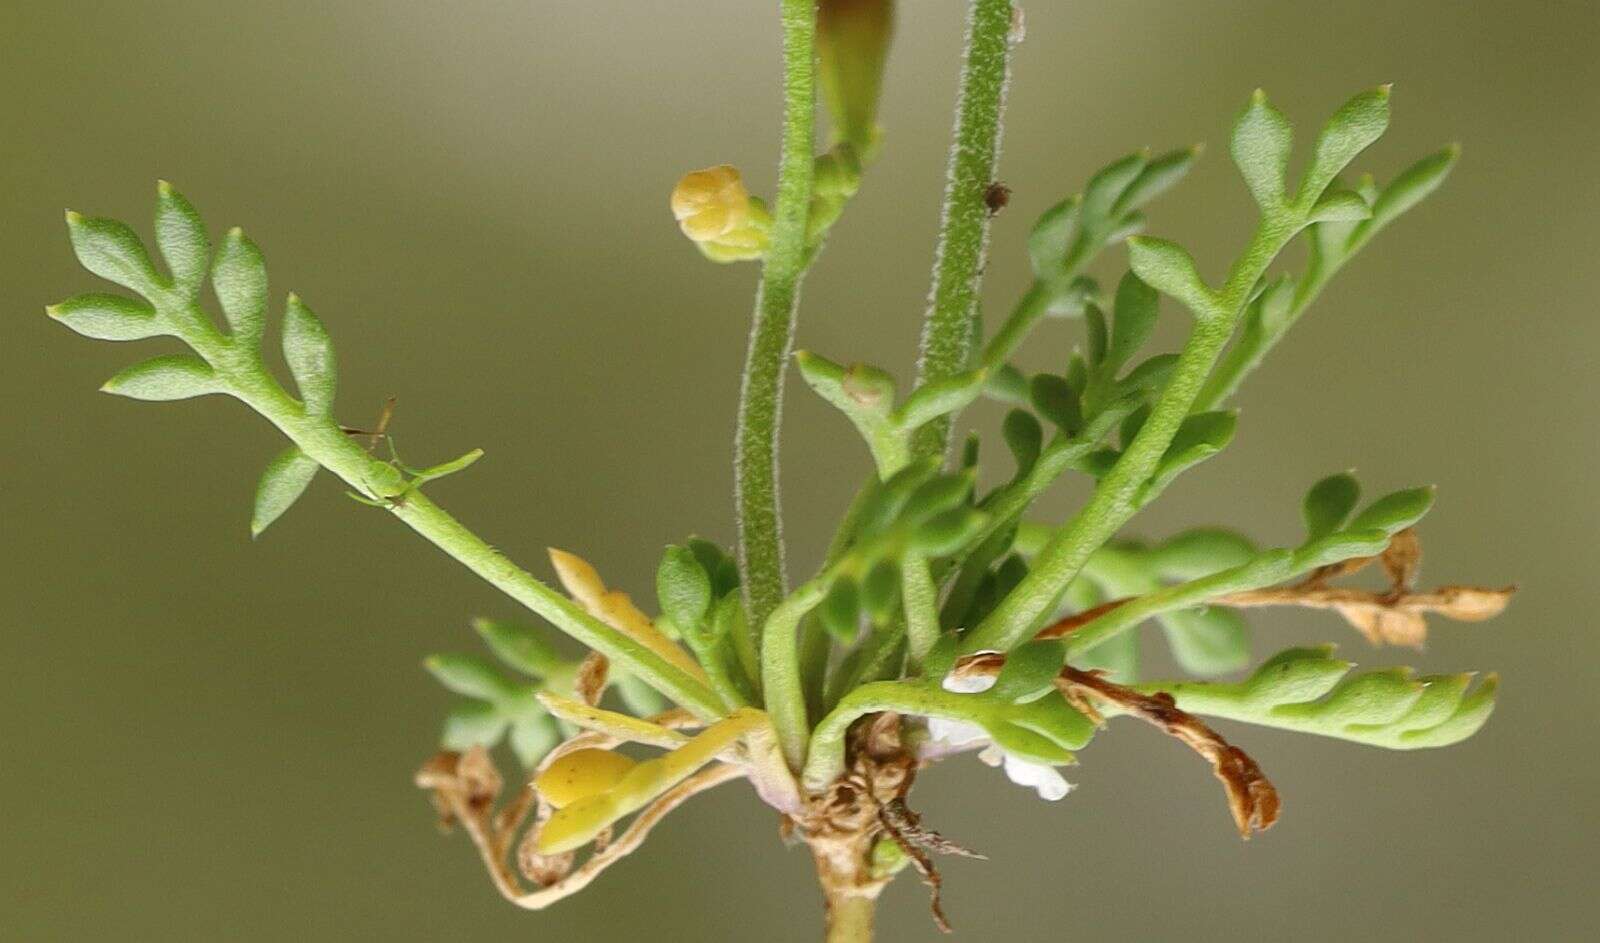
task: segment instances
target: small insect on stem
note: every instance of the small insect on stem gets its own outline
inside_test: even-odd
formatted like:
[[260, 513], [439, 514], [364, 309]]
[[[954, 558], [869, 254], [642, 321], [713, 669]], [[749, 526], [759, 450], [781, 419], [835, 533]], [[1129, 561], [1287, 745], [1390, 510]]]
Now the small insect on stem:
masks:
[[365, 436], [368, 440], [365, 448], [368, 453], [372, 452], [385, 435], [397, 405], [397, 396], [391, 394], [385, 400], [373, 430], [369, 431], [351, 427], [341, 426], [341, 431], [347, 435], [356, 436]]
[[990, 217], [995, 216], [1008, 205], [1012, 191], [1008, 186], [996, 180], [988, 185], [984, 193], [984, 202]]

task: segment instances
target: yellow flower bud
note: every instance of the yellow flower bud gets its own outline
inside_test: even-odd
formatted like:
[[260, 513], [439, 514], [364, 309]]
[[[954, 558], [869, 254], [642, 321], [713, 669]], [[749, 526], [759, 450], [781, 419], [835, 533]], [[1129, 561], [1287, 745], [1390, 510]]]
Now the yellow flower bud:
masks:
[[764, 255], [770, 238], [771, 219], [763, 204], [750, 196], [737, 169], [730, 165], [719, 165], [686, 174], [678, 183], [671, 196], [671, 208], [683, 232], [713, 261], [728, 262], [759, 258]]
[[563, 755], [551, 763], [536, 779], [534, 785], [539, 794], [555, 808], [560, 809], [575, 801], [600, 794], [613, 788], [637, 763], [630, 758], [612, 751], [599, 749], [582, 749]]
[[685, 235], [695, 242], [709, 242], [741, 228], [749, 218], [749, 196], [737, 168], [725, 164], [688, 173], [678, 183], [671, 196], [672, 211]]

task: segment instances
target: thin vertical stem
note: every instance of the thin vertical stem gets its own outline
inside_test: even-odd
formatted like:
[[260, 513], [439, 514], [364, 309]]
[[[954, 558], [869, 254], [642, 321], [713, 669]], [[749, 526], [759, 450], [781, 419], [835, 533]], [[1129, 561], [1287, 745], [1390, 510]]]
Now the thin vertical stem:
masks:
[[[973, 0], [969, 6], [965, 52], [932, 285], [922, 333], [918, 371], [918, 383], [936, 381], [967, 369], [974, 353], [979, 291], [987, 246], [990, 214], [984, 196], [995, 179], [1009, 71], [1013, 9], [1010, 0]], [[926, 426], [917, 437], [915, 452], [918, 457], [943, 453], [949, 442], [950, 419], [942, 418]]]
[[874, 936], [874, 921], [877, 897], [859, 894], [841, 893], [830, 896], [827, 903], [826, 943], [871, 943]]
[[783, 379], [793, 339], [800, 284], [806, 265], [806, 221], [813, 188], [816, 12], [814, 0], [781, 0], [784, 66], [784, 122], [779, 176], [771, 242], [758, 291], [740, 397], [735, 448], [739, 565], [751, 625], [762, 625], [786, 593], [777, 468]]

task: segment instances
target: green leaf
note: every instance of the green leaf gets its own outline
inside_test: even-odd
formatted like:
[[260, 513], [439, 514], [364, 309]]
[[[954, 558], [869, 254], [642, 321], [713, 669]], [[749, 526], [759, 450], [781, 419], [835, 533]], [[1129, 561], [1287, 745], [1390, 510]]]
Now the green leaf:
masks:
[[1136, 366], [1116, 385], [1119, 393], [1128, 394], [1157, 389], [1165, 384], [1177, 364], [1178, 358], [1177, 354], [1161, 354], [1150, 357]]
[[204, 223], [193, 206], [166, 181], [159, 181], [155, 220], [156, 240], [159, 252], [173, 276], [174, 285], [185, 293], [191, 301], [197, 299], [210, 263], [210, 244]]
[[817, 615], [826, 631], [842, 644], [852, 644], [859, 633], [861, 607], [857, 588], [854, 580], [840, 579], [835, 581], [828, 594], [818, 608]]
[[1113, 208], [1128, 189], [1148, 166], [1148, 156], [1142, 152], [1122, 157], [1103, 168], [1092, 177], [1085, 188], [1082, 211], [1085, 220], [1099, 221], [1113, 217]]
[[544, 679], [563, 672], [570, 666], [538, 630], [529, 625], [484, 618], [473, 620], [473, 627], [496, 657], [507, 666], [536, 678]]
[[1251, 541], [1237, 532], [1216, 528], [1195, 528], [1178, 534], [1148, 552], [1147, 557], [1150, 566], [1161, 578], [1180, 581], [1196, 580], [1231, 567], [1241, 566], [1256, 556], [1257, 550]]
[[1083, 427], [1078, 394], [1065, 378], [1051, 374], [1039, 374], [1032, 378], [1030, 385], [1030, 400], [1039, 414], [1069, 436]]
[[1140, 173], [1123, 191], [1110, 211], [1114, 218], [1124, 218], [1173, 187], [1186, 176], [1202, 151], [1199, 145], [1166, 153], [1148, 162]]
[[294, 293], [288, 296], [283, 326], [283, 353], [309, 415], [327, 416], [332, 408], [337, 382], [335, 358], [331, 340], [317, 317]]
[[859, 591], [861, 605], [875, 624], [883, 624], [892, 616], [898, 603], [900, 586], [899, 569], [892, 560], [883, 560], [876, 564], [862, 580]]
[[513, 751], [525, 769], [533, 769], [561, 740], [561, 732], [554, 718], [544, 711], [517, 720], [511, 727], [509, 741]]
[[253, 348], [263, 334], [268, 288], [266, 268], [261, 250], [236, 226], [226, 234], [212, 267], [212, 283], [232, 334], [247, 346]]
[[1194, 414], [1185, 419], [1158, 463], [1147, 487], [1151, 492], [1158, 492], [1184, 471], [1218, 453], [1230, 443], [1237, 427], [1237, 413], [1233, 411], [1216, 411]]
[[316, 461], [303, 453], [297, 446], [290, 446], [269, 462], [257, 483], [251, 522], [251, 536], [255, 538], [292, 506], [304, 492], [320, 467]]
[[692, 550], [682, 546], [667, 546], [656, 573], [656, 589], [661, 611], [685, 632], [705, 622], [710, 612], [713, 597], [710, 577]]
[[906, 505], [917, 490], [936, 475], [940, 464], [936, 455], [911, 463], [875, 488], [874, 493], [864, 504], [860, 518], [859, 532], [863, 537], [882, 533], [897, 521]]
[[1085, 327], [1085, 352], [1088, 363], [1098, 368], [1102, 365], [1106, 357], [1109, 338], [1109, 332], [1105, 316], [1098, 305], [1089, 304], [1084, 311]]
[[1105, 361], [1105, 369], [1115, 371], [1128, 361], [1148, 340], [1155, 328], [1159, 305], [1159, 294], [1130, 270], [1119, 282], [1113, 306], [1112, 337]]
[[1306, 493], [1302, 506], [1302, 514], [1306, 528], [1308, 542], [1318, 540], [1340, 529], [1349, 517], [1359, 499], [1360, 487], [1354, 475], [1348, 471], [1326, 477], [1318, 482]]
[[685, 544], [695, 555], [710, 578], [714, 598], [719, 600], [739, 585], [739, 576], [736, 562], [731, 554], [713, 542], [700, 537], [690, 537]]
[[1328, 222], [1343, 223], [1362, 221], [1371, 217], [1371, 209], [1360, 195], [1350, 191], [1334, 190], [1324, 195], [1310, 211], [1306, 221], [1313, 223], [1324, 223]]
[[1452, 145], [1411, 165], [1380, 191], [1373, 204], [1371, 218], [1360, 225], [1350, 237], [1349, 244], [1352, 248], [1360, 245], [1424, 199], [1441, 185], [1453, 168], [1460, 155], [1459, 145]]
[[1021, 479], [1031, 471], [1040, 456], [1043, 440], [1042, 426], [1030, 412], [1015, 408], [1007, 414], [1002, 423], [1002, 435], [1016, 463], [1017, 468], [1014, 479]]
[[990, 372], [985, 385], [985, 393], [992, 399], [1008, 404], [1020, 406], [1028, 404], [1028, 379], [1015, 365], [1005, 364]]
[[1037, 278], [1048, 280], [1058, 276], [1069, 249], [1076, 236], [1081, 215], [1081, 197], [1074, 196], [1055, 205], [1043, 213], [1028, 236], [1028, 250], [1033, 271]]
[[424, 660], [424, 666], [440, 683], [453, 692], [484, 701], [497, 702], [515, 693], [515, 688], [487, 661], [476, 656], [461, 654], [436, 654]]
[[937, 515], [918, 526], [912, 537], [911, 543], [916, 552], [927, 557], [939, 557], [955, 553], [964, 547], [981, 532], [988, 520], [988, 516], [971, 508], [957, 508]]
[[45, 309], [47, 314], [79, 334], [96, 339], [119, 341], [139, 340], [172, 333], [147, 302], [104, 293], [81, 294]]
[[1201, 278], [1191, 255], [1182, 247], [1173, 242], [1153, 237], [1140, 236], [1128, 239], [1130, 267], [1137, 277], [1153, 288], [1180, 301], [1198, 318], [1204, 319], [1216, 316], [1216, 301], [1213, 294]]
[[440, 745], [447, 750], [462, 751], [475, 746], [491, 747], [501, 738], [510, 721], [492, 704], [479, 700], [461, 702], [453, 707], [446, 716]]
[[86, 269], [96, 275], [148, 297], [159, 294], [165, 286], [138, 236], [126, 224], [111, 219], [85, 216], [69, 210], [66, 217], [70, 240], [77, 258]]
[[1034, 700], [1054, 690], [1056, 677], [1060, 672], [1065, 660], [1065, 648], [1058, 640], [1036, 640], [1025, 643], [1009, 652], [994, 685], [990, 689], [991, 696], [1019, 704]]
[[1232, 610], [1212, 607], [1171, 612], [1160, 617], [1169, 647], [1180, 667], [1193, 674], [1204, 676], [1217, 676], [1239, 670], [1247, 666], [1250, 660], [1250, 638], [1248, 628], [1242, 617]]
[[1380, 137], [1387, 128], [1390, 115], [1390, 87], [1386, 85], [1357, 94], [1338, 109], [1325, 125], [1316, 142], [1298, 194], [1302, 207], [1317, 203], [1330, 183], [1357, 155]]
[[226, 392], [225, 387], [210, 366], [194, 354], [174, 354], [154, 358], [126, 369], [101, 385], [102, 391], [145, 401], [169, 401]]
[[1467, 674], [1413, 678], [1408, 669], [1384, 669], [1347, 677], [1352, 665], [1330, 657], [1331, 646], [1287, 650], [1266, 662], [1244, 681], [1236, 684], [1172, 682], [1137, 686], [1142, 690], [1170, 692], [1180, 709], [1199, 714], [1332, 737], [1394, 749], [1437, 747], [1458, 742], [1480, 729], [1492, 710], [1498, 681], [1492, 675], [1469, 694]]
[[904, 431], [912, 431], [937, 418], [957, 412], [973, 402], [982, 392], [986, 374], [981, 370], [973, 370], [925, 384], [913, 392], [893, 414], [892, 421]]
[[1388, 546], [1390, 534], [1384, 530], [1374, 529], [1343, 530], [1307, 543], [1294, 552], [1295, 570], [1302, 571], [1329, 565], [1351, 559], [1374, 556], [1382, 552]]
[[1357, 515], [1349, 524], [1347, 530], [1361, 530], [1374, 529], [1383, 531], [1391, 535], [1417, 523], [1431, 508], [1435, 495], [1435, 489], [1432, 485], [1395, 492], [1378, 499]]
[[906, 503], [901, 515], [903, 521], [911, 523], [920, 522], [965, 505], [971, 495], [975, 479], [971, 472], [937, 476], [920, 486]]
[[1268, 102], [1264, 91], [1258, 89], [1234, 126], [1230, 144], [1230, 153], [1255, 201], [1263, 210], [1272, 211], [1281, 207], [1286, 199], [1285, 176], [1292, 146], [1292, 130], [1286, 118]]

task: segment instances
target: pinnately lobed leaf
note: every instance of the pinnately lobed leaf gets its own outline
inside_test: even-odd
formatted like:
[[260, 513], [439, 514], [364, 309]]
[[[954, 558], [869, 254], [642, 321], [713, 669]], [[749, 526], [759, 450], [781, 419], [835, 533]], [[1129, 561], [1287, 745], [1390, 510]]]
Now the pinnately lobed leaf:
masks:
[[337, 383], [334, 351], [330, 338], [317, 316], [292, 292], [288, 297], [282, 331], [283, 352], [308, 414], [325, 416], [331, 411]]
[[92, 273], [148, 297], [159, 292], [164, 285], [138, 236], [125, 224], [112, 219], [87, 217], [69, 210], [66, 217], [71, 243], [79, 262]]
[[1284, 115], [1269, 103], [1263, 90], [1257, 88], [1246, 108], [1235, 123], [1230, 142], [1230, 153], [1256, 203], [1265, 211], [1271, 212], [1281, 207], [1286, 200], [1286, 174], [1292, 146], [1292, 129]]
[[1360, 486], [1354, 475], [1348, 471], [1326, 477], [1313, 485], [1304, 498], [1302, 511], [1308, 542], [1318, 540], [1340, 529], [1352, 512], [1359, 498]]
[[268, 290], [267, 272], [262, 254], [257, 246], [237, 227], [228, 232], [218, 252], [212, 268], [212, 283], [226, 319], [234, 336], [248, 347], [256, 347], [263, 332]]
[[159, 181], [155, 222], [157, 243], [161, 256], [172, 273], [174, 285], [192, 300], [197, 299], [209, 265], [211, 247], [204, 224], [195, 208], [170, 183]]
[[1349, 676], [1352, 664], [1331, 657], [1332, 646], [1287, 650], [1267, 661], [1242, 683], [1181, 682], [1140, 685], [1141, 690], [1170, 692], [1180, 709], [1211, 716], [1398, 749], [1443, 747], [1467, 738], [1481, 728], [1492, 712], [1498, 683], [1495, 675], [1488, 676], [1469, 694], [1470, 674], [1414, 677], [1406, 669], [1385, 669]]
[[1214, 317], [1215, 297], [1199, 274], [1192, 256], [1182, 246], [1170, 241], [1153, 237], [1133, 237], [1128, 240], [1130, 266], [1135, 275], [1149, 286], [1180, 301], [1199, 319]]
[[320, 466], [315, 460], [306, 455], [297, 446], [290, 446], [271, 461], [265, 468], [257, 485], [251, 523], [251, 538], [257, 537], [293, 505], [306, 490]]
[[168, 401], [226, 392], [226, 388], [209, 365], [193, 354], [173, 354], [154, 358], [128, 368], [114, 376], [100, 387], [102, 391], [145, 401]]
[[1302, 180], [1298, 197], [1303, 207], [1321, 201], [1324, 191], [1339, 173], [1359, 154], [1379, 138], [1387, 129], [1390, 116], [1390, 86], [1386, 85], [1357, 94], [1345, 103], [1328, 120], [1315, 143], [1310, 161]]
[[119, 341], [139, 340], [168, 334], [169, 330], [148, 303], [117, 295], [102, 293], [90, 293], [74, 297], [46, 309], [47, 314], [81, 335], [96, 339]]

